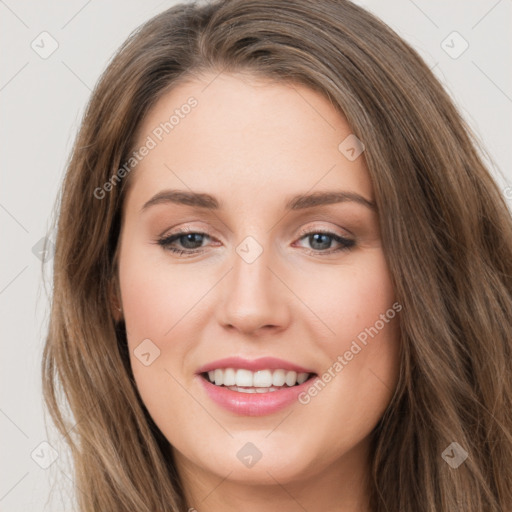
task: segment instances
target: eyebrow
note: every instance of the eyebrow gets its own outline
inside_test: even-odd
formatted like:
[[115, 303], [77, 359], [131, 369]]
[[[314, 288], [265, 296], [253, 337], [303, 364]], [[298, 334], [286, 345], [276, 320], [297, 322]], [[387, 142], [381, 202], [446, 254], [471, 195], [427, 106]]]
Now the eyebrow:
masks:
[[[314, 207], [344, 202], [354, 202], [362, 205], [376, 212], [376, 205], [374, 201], [369, 200], [357, 193], [346, 191], [334, 191], [332, 192], [317, 192], [309, 194], [302, 194], [296, 195], [288, 199], [285, 204], [285, 210], [301, 210]], [[205, 193], [200, 193], [176, 190], [163, 190], [155, 195], [145, 203], [141, 209], [141, 213], [150, 207], [159, 204], [171, 203], [190, 206], [217, 210], [222, 209], [223, 203], [219, 201], [212, 195]]]

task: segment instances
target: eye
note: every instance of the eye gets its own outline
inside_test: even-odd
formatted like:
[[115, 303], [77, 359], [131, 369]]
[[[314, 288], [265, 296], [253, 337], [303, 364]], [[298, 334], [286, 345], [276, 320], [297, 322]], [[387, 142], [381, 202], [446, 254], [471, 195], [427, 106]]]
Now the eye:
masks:
[[[203, 242], [211, 238], [208, 234], [201, 232], [197, 232], [184, 230], [168, 236], [164, 236], [155, 242], [165, 249], [179, 255], [190, 255], [197, 254], [202, 252]], [[355, 240], [344, 237], [329, 231], [317, 230], [302, 233], [300, 240], [307, 239], [311, 247], [310, 253], [325, 255], [347, 250], [355, 246]], [[337, 248], [331, 248], [333, 242], [339, 245]], [[183, 248], [175, 247], [176, 242]]]
[[[202, 242], [206, 239], [210, 239], [210, 236], [205, 233], [189, 231], [182, 231], [159, 239], [157, 242], [163, 248], [179, 255], [188, 254], [194, 254], [203, 251], [197, 250], [202, 247]], [[179, 242], [185, 249], [176, 248], [172, 245], [176, 242]]]
[[[312, 248], [311, 253], [325, 255], [348, 250], [355, 246], [355, 240], [344, 237], [332, 232], [320, 230], [313, 230], [303, 234], [300, 240], [306, 239]], [[333, 241], [340, 246], [331, 250], [331, 246]]]

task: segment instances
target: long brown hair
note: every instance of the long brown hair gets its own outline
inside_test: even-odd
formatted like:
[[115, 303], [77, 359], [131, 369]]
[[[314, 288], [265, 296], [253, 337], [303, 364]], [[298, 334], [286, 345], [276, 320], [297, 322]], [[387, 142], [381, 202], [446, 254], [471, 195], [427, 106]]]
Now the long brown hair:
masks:
[[[187, 510], [168, 443], [151, 419], [139, 397], [130, 368], [124, 324], [113, 321], [110, 290], [117, 274], [115, 257], [120, 225], [121, 207], [130, 175], [98, 195], [98, 188], [111, 181], [133, 150], [135, 130], [154, 103], [177, 83], [201, 72], [244, 71], [273, 80], [305, 85], [323, 94], [346, 118], [355, 135], [366, 144], [364, 156], [374, 189], [384, 248], [401, 311], [401, 372], [395, 396], [373, 434], [371, 486], [372, 511], [493, 512], [512, 510], [512, 220], [503, 197], [480, 158], [477, 141], [436, 78], [414, 50], [376, 17], [346, 0], [221, 0], [206, 4], [180, 4], [151, 19], [129, 37], [101, 77], [88, 105], [67, 169], [60, 199], [51, 315], [43, 362], [44, 397], [55, 423], [71, 447], [80, 511], [172, 511]], [[468, 453], [467, 459], [455, 470], [441, 456], [454, 441]], [[63, 411], [68, 404], [72, 419]]]

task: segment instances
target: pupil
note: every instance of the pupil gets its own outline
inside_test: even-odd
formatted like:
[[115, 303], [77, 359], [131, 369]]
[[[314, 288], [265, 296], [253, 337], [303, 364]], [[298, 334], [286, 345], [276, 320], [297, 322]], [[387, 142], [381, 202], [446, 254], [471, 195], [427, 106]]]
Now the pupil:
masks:
[[[202, 235], [198, 233], [191, 233], [182, 236], [181, 239], [182, 244], [187, 248], [191, 249], [196, 248], [193, 244], [199, 242], [199, 246], [201, 246], [201, 238], [200, 238]], [[195, 240], [196, 237], [199, 237], [199, 240]], [[188, 243], [192, 243], [192, 246], [189, 246]]]
[[[317, 234], [312, 235], [309, 237], [313, 239], [312, 243], [310, 239], [311, 244], [313, 248], [329, 248], [330, 244], [330, 236], [326, 234], [321, 233], [317, 233]], [[320, 243], [321, 247], [315, 247], [315, 243], [316, 245], [318, 243], [318, 239], [322, 237], [324, 237], [328, 240], [322, 245], [320, 241]]]

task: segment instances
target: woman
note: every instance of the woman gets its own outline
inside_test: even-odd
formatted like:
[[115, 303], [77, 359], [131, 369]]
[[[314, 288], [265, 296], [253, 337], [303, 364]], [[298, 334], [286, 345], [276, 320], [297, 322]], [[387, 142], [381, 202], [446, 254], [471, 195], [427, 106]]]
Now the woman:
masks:
[[[171, 8], [143, 25], [122, 47], [101, 78], [88, 106], [63, 185], [55, 253], [53, 306], [43, 365], [45, 395], [51, 414], [72, 449], [80, 510], [201, 511], [257, 510], [418, 511], [503, 511], [512, 509], [512, 371], [512, 220], [501, 194], [478, 155], [472, 135], [433, 74], [415, 52], [378, 19], [348, 1], [264, 0], [224, 0], [205, 5], [184, 4]], [[56, 394], [61, 387], [74, 418], [67, 418]]]

